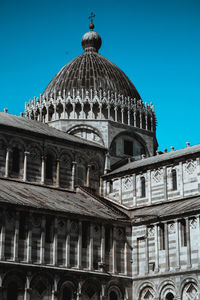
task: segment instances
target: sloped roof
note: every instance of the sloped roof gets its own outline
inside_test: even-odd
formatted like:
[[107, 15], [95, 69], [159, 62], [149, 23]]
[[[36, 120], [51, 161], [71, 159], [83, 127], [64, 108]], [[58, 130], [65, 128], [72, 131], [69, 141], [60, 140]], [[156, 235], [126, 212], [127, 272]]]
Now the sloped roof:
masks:
[[168, 201], [164, 203], [156, 204], [144, 207], [133, 209], [130, 214], [131, 218], [136, 218], [136, 222], [142, 222], [147, 221], [153, 219], [168, 217], [172, 217], [172, 218], [177, 215], [191, 213], [189, 214], [194, 213], [194, 214], [198, 211], [200, 211], [200, 197], [198, 194], [198, 196], [182, 199], [181, 199], [174, 201]]
[[79, 215], [87, 217], [92, 217], [98, 219], [98, 218], [110, 220], [126, 220], [125, 215], [116, 208], [105, 205], [90, 195], [82, 193], [78, 193], [47, 187], [49, 186], [42, 186], [29, 183], [18, 182], [13, 180], [5, 179], [1, 178], [0, 181], [0, 203], [6, 203], [28, 207], [39, 209], [51, 210], [52, 211]]
[[49, 126], [48, 125], [41, 122], [36, 121], [28, 119], [23, 117], [19, 117], [14, 115], [2, 112], [0, 112], [0, 127], [3, 126], [7, 126], [11, 127], [16, 128], [34, 133], [40, 134], [49, 137], [61, 139], [65, 141], [73, 142], [85, 145], [88, 145], [99, 148], [105, 148], [102, 146], [97, 144], [80, 138], [61, 131]]
[[196, 144], [198, 145], [191, 146], [181, 149], [169, 152], [154, 156], [142, 159], [132, 162], [128, 163], [125, 165], [105, 175], [105, 177], [108, 176], [115, 175], [119, 173], [125, 172], [139, 168], [146, 167], [144, 166], [149, 166], [153, 164], [161, 163], [168, 160], [171, 160], [180, 158], [182, 156], [191, 155], [200, 152], [200, 144]]

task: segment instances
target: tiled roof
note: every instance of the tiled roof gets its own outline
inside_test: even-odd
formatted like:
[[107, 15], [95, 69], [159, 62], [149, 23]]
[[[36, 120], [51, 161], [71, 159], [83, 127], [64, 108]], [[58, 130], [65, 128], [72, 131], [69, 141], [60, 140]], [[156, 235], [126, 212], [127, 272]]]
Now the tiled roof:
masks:
[[63, 140], [66, 141], [78, 143], [80, 144], [93, 146], [99, 148], [104, 148], [103, 146], [95, 144], [95, 143], [79, 138], [61, 131], [49, 126], [48, 125], [41, 122], [36, 121], [28, 119], [23, 117], [19, 117], [14, 115], [2, 112], [0, 112], [0, 127], [3, 126], [7, 126], [20, 129], [47, 136], [47, 137], [58, 138]]
[[119, 94], [133, 98], [140, 99], [140, 96], [135, 87], [129, 79], [121, 69], [120, 69], [113, 63], [98, 53], [93, 51], [87, 51], [82, 54], [74, 59], [62, 68], [54, 77], [48, 85], [43, 94], [43, 96], [48, 98], [57, 91], [61, 92], [62, 95], [65, 89], [66, 94], [74, 89], [81, 91], [81, 89], [90, 91], [91, 89], [94, 91], [100, 91], [98, 90], [106, 91], [115, 92]]
[[188, 213], [194, 213], [194, 214], [198, 211], [200, 211], [200, 197], [199, 195], [194, 197], [182, 199], [174, 201], [168, 201], [158, 204], [156, 204], [140, 208], [133, 209], [130, 213], [131, 218], [135, 218], [136, 222], [145, 221], [152, 219], [168, 217], [172, 217], [172, 218], [177, 215], [182, 215]]
[[182, 156], [190, 155], [195, 154], [199, 152], [200, 154], [200, 144], [196, 144], [198, 145], [188, 147], [174, 151], [169, 152], [154, 156], [142, 159], [132, 162], [128, 163], [125, 165], [111, 172], [104, 176], [109, 176], [118, 174], [126, 171], [130, 171], [135, 169], [144, 167], [149, 166], [153, 164], [161, 163], [166, 161], [180, 158]]
[[126, 220], [125, 215], [121, 213], [118, 209], [113, 207], [109, 208], [109, 206], [104, 204], [100, 201], [90, 195], [83, 193], [76, 193], [59, 189], [51, 188], [46, 186], [42, 186], [29, 183], [17, 182], [12, 180], [4, 179], [0, 179], [0, 203], [6, 203], [39, 209], [51, 210], [63, 213], [75, 214], [83, 216], [97, 218], [95, 219], [101, 218], [109, 220]]

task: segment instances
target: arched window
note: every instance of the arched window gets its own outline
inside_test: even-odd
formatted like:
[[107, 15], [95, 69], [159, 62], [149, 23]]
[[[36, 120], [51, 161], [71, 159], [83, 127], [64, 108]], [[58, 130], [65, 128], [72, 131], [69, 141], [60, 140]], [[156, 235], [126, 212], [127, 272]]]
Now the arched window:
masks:
[[13, 150], [12, 155], [12, 171], [16, 173], [19, 173], [20, 167], [20, 155], [19, 150], [16, 146]]
[[175, 169], [173, 169], [172, 172], [172, 190], [177, 190], [177, 174]]
[[116, 292], [115, 291], [111, 291], [109, 295], [109, 300], [118, 300], [118, 297]]
[[72, 298], [72, 292], [71, 288], [67, 287], [64, 287], [63, 292], [62, 300], [71, 300]]
[[18, 287], [16, 282], [12, 282], [8, 285], [7, 290], [7, 300], [17, 300], [18, 298]]
[[53, 156], [51, 154], [47, 154], [46, 159], [46, 179], [48, 179], [52, 180], [53, 178]]
[[160, 250], [165, 250], [165, 230], [164, 225], [162, 222], [159, 226], [160, 236]]
[[146, 195], [145, 179], [144, 177], [141, 177], [141, 197], [145, 197]]
[[174, 299], [174, 295], [170, 292], [168, 294], [167, 292], [166, 299], [167, 300], [173, 300]]
[[180, 221], [181, 237], [181, 245], [182, 247], [186, 247], [187, 245], [187, 237], [186, 226], [186, 222], [184, 219]]

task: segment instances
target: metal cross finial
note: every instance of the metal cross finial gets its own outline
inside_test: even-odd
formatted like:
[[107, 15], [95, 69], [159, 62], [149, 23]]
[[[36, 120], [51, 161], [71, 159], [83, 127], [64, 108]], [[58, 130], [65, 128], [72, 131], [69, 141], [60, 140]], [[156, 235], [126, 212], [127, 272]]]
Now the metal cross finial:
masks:
[[95, 15], [92, 11], [90, 15], [88, 18], [91, 22], [93, 25], [93, 19], [95, 16]]

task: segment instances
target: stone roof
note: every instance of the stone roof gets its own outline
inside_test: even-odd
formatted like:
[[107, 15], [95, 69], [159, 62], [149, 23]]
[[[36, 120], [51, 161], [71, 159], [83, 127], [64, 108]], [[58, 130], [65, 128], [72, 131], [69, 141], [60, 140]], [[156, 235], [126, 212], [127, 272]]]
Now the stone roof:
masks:
[[101, 39], [99, 35], [95, 31], [90, 31], [83, 36], [82, 43], [85, 52], [79, 56], [74, 59], [62, 68], [54, 77], [48, 85], [44, 91], [43, 96], [48, 99], [51, 98], [51, 95], [55, 95], [55, 93], [63, 95], [64, 94], [73, 93], [73, 90], [78, 91], [84, 90], [91, 91], [89, 90], [97, 91], [101, 90], [107, 92], [116, 93], [124, 96], [133, 98], [140, 99], [140, 96], [135, 87], [129, 79], [121, 69], [120, 69], [113, 63], [97, 52], [98, 49], [101, 45]]
[[142, 159], [132, 162], [128, 163], [125, 165], [111, 172], [104, 176], [114, 176], [121, 173], [126, 172], [140, 168], [146, 167], [151, 165], [163, 163], [166, 161], [168, 161], [180, 158], [183, 156], [191, 155], [196, 153], [200, 152], [200, 144], [196, 144], [198, 145], [191, 146], [181, 149], [165, 153], [164, 153], [154, 156]]
[[140, 208], [133, 209], [130, 214], [131, 218], [135, 220], [137, 222], [141, 222], [148, 221], [154, 219], [160, 218], [173, 217], [172, 218], [178, 215], [189, 214], [195, 213], [200, 210], [200, 197], [198, 194], [198, 196], [187, 198], [183, 198], [178, 200], [165, 202], [144, 207]]
[[21, 182], [7, 179], [0, 179], [0, 204], [5, 203], [27, 207], [38, 209], [42, 209], [54, 211], [64, 213], [75, 214], [87, 217], [92, 217], [97, 219], [101, 218], [109, 220], [126, 220], [125, 214], [121, 214], [123, 213], [112, 205], [110, 207], [92, 196], [85, 193], [77, 193], [55, 188], [28, 183]]
[[62, 140], [81, 144], [85, 145], [89, 145], [98, 148], [105, 148], [102, 146], [97, 144], [66, 133], [49, 126], [48, 125], [41, 122], [37, 122], [33, 120], [22, 117], [20, 117], [10, 114], [2, 112], [0, 112], [0, 127], [3, 126], [7, 126], [27, 131], [34, 133], [40, 134], [50, 138], [55, 138], [62, 139]]

